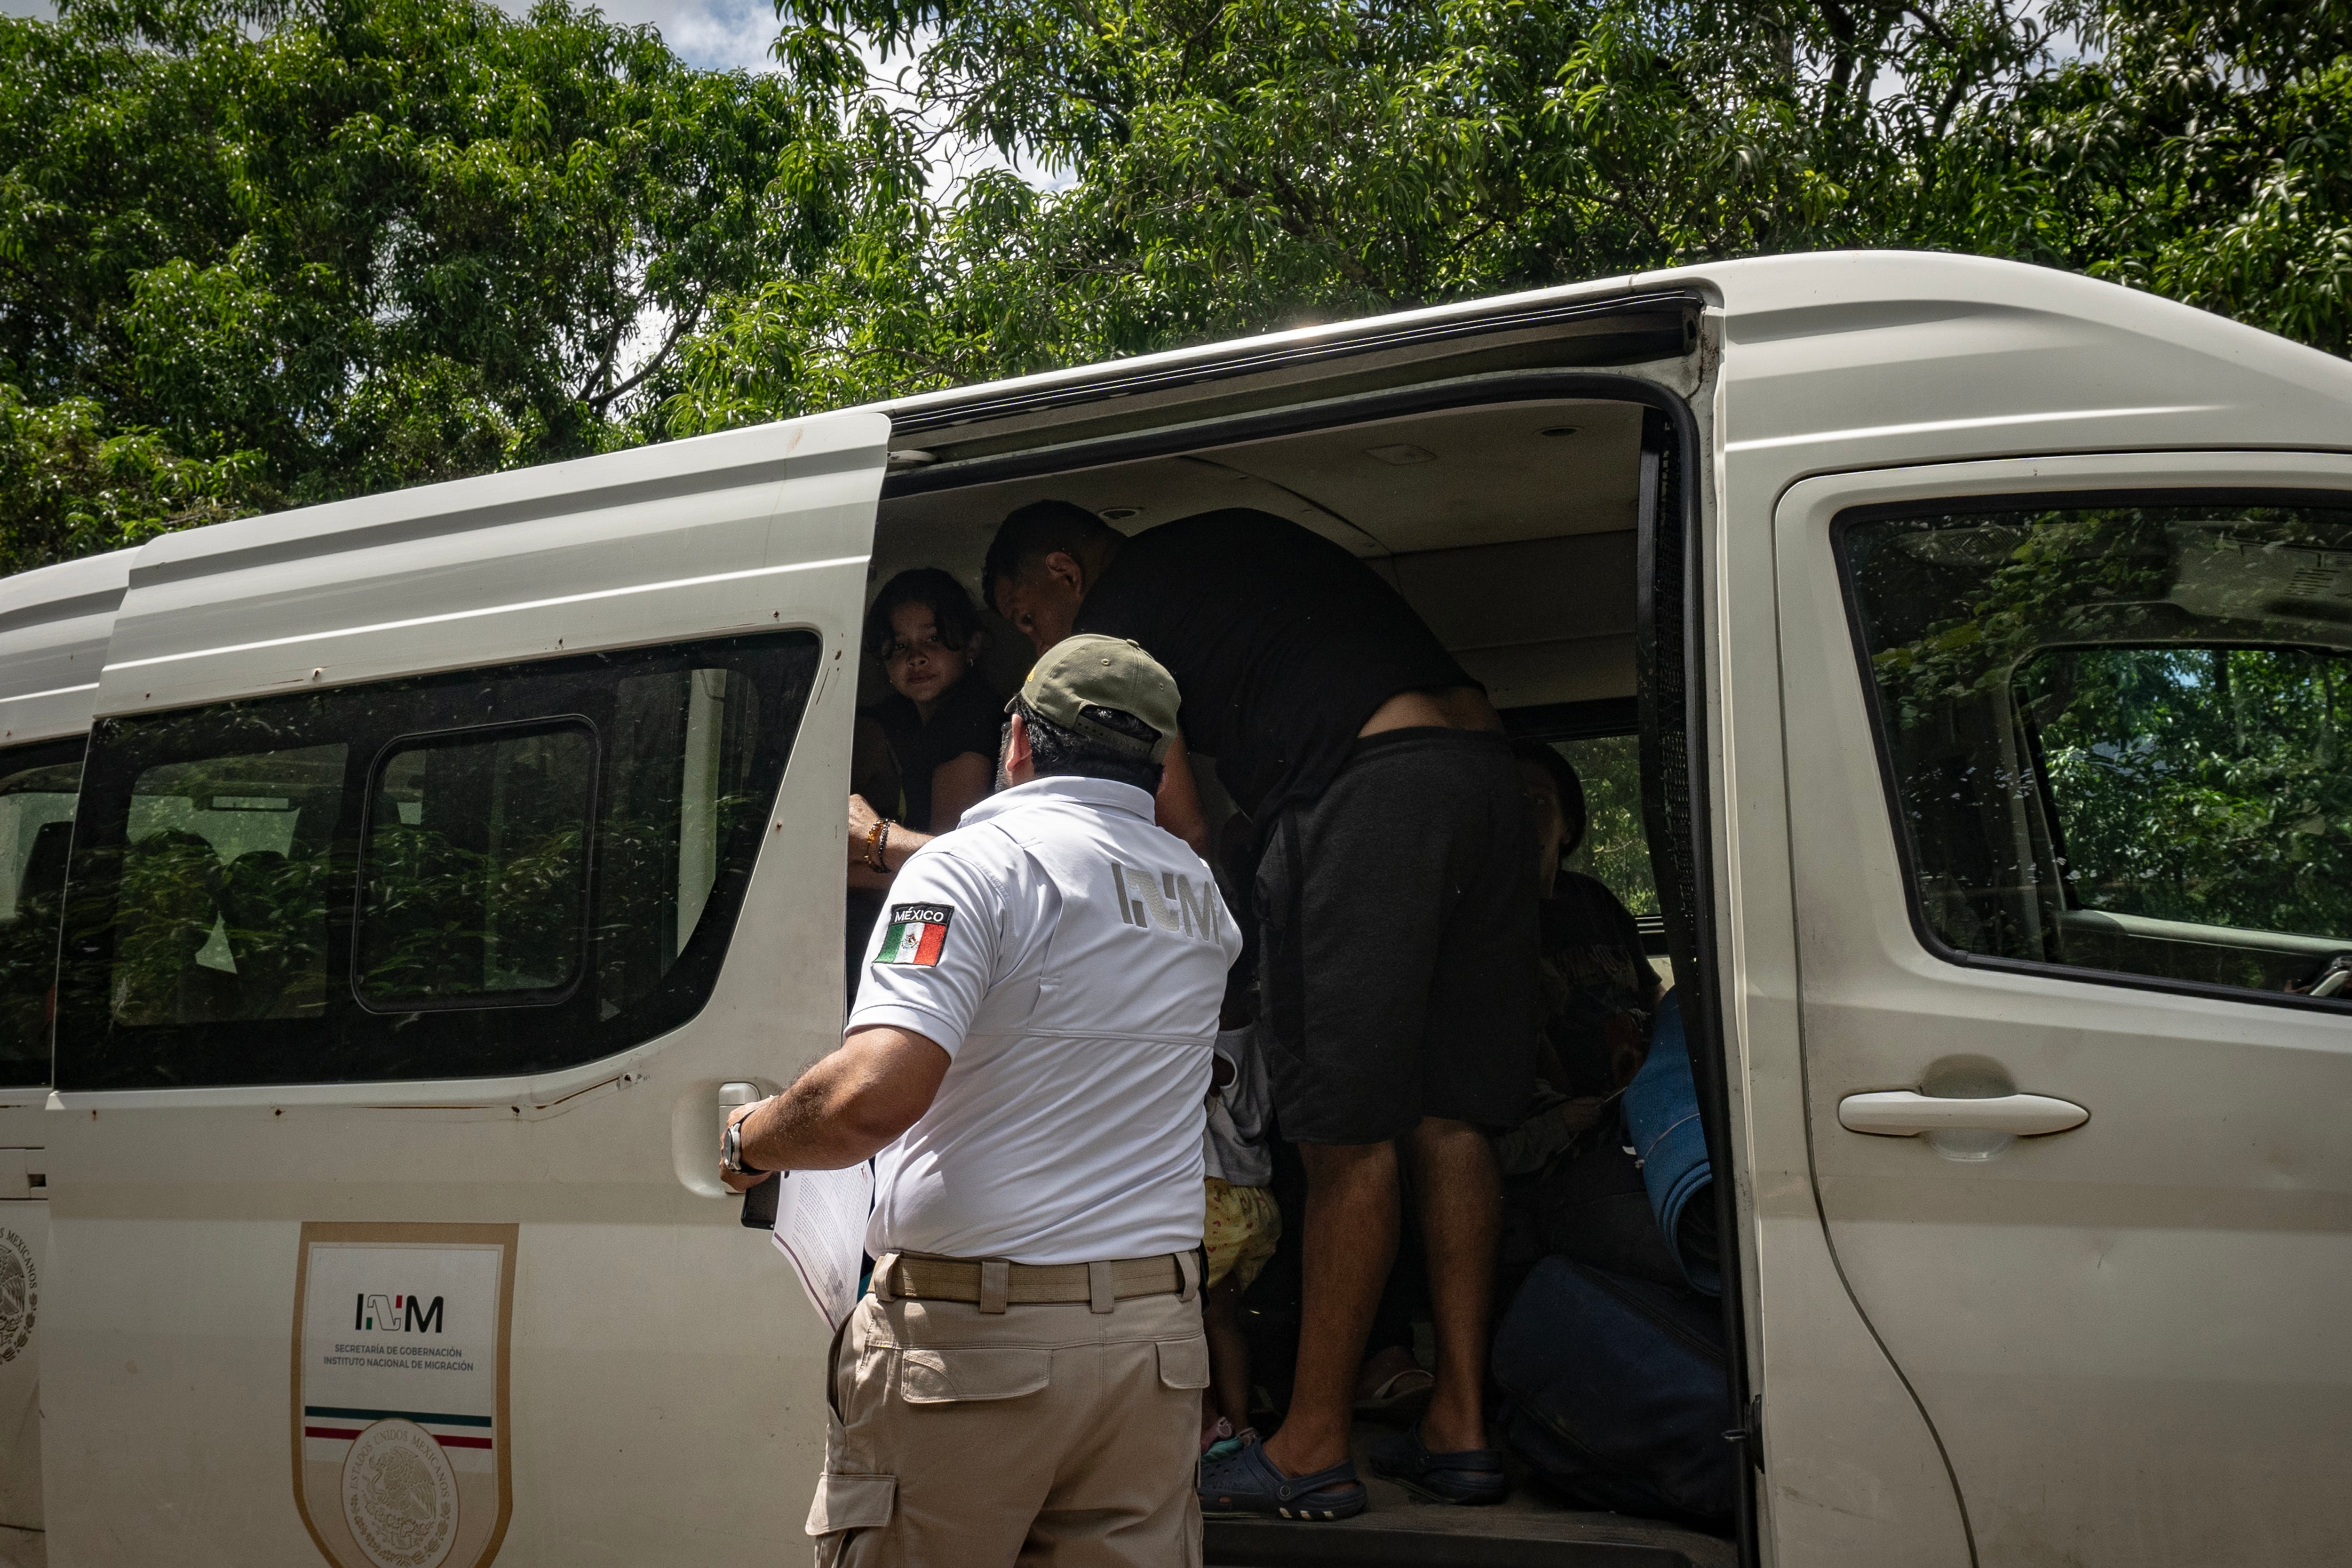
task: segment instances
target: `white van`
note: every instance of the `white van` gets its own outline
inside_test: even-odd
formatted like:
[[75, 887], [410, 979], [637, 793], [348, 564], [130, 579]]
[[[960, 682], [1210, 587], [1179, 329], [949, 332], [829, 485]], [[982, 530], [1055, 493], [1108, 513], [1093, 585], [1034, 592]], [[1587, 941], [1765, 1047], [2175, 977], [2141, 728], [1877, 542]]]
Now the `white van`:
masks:
[[867, 596], [898, 569], [938, 563], [973, 585], [993, 526], [1018, 503], [1060, 496], [1133, 531], [1219, 506], [1255, 505], [1339, 541], [1389, 575], [1525, 735], [1639, 748], [1639, 815], [1719, 1168], [1736, 1440], [1752, 1482], [1734, 1540], [1524, 1500], [1493, 1511], [1380, 1506], [1343, 1526], [1212, 1525], [1213, 1563], [2303, 1564], [2352, 1553], [2352, 1060], [2351, 791], [2341, 757], [2352, 678], [2352, 366], [2170, 302], [2048, 270], [1939, 255], [1843, 254], [1728, 262], [1194, 349], [196, 530], [0, 584], [0, 1561], [97, 1565], [715, 1568], [799, 1561], [824, 1423], [823, 1325], [712, 1173], [722, 1084], [782, 1082], [836, 1041], [843, 1011], [844, 820]]

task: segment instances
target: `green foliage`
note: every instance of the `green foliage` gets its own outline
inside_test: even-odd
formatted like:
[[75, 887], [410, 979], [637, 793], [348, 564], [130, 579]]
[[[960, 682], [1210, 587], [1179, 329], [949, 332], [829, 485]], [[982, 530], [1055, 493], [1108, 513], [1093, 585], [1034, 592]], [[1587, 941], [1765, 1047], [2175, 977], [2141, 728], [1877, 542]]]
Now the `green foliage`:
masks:
[[[914, 145], [927, 125], [1066, 174], [1052, 194], [1016, 195], [978, 182], [910, 223], [873, 226], [851, 265], [784, 290], [725, 301], [665, 415], [675, 431], [1278, 326], [1723, 257], [1853, 245], [1953, 248], [2070, 267], [2181, 297], [2330, 348], [2347, 342], [2352, 30], [2341, 1], [2149, 10], [2085, 0], [2032, 9], [1991, 0], [1914, 8], [1819, 0], [1647, 5], [1622, 0], [1140, 0], [1108, 9], [1076, 0], [782, 0], [781, 58], [849, 119], [898, 113]], [[887, 100], [845, 55], [850, 37], [919, 55]]]
[[2352, 937], [2352, 776], [2342, 767], [2340, 741], [2352, 671], [2334, 650], [2243, 648], [2067, 649], [2042, 655], [2019, 671], [2020, 699], [2050, 710], [2039, 732], [2063, 838], [2067, 881], [2082, 907], [2243, 929]]
[[[159, 529], [1269, 328], [1731, 256], [1856, 245], [1949, 248], [2063, 266], [2187, 300], [2338, 353], [2352, 345], [2352, 0], [2114, 1], [1547, 0], [781, 0], [776, 76], [692, 70], [654, 37], [551, 0], [515, 21], [474, 0], [67, 0], [58, 23], [0, 19], [0, 565], [15, 567], [136, 540]], [[1045, 191], [1001, 168], [961, 176], [940, 160], [960, 141], [1053, 174]]]
[[[1916, 8], [1835, 0], [781, 0], [780, 58], [848, 120], [897, 113], [917, 146], [925, 127], [998, 148], [1067, 176], [1044, 196], [977, 181], [902, 223], [874, 222], [844, 268], [717, 306], [715, 330], [692, 346], [666, 426], [682, 431], [1257, 330], [1723, 257], [1828, 247], [1930, 247], [2065, 266], [2174, 295], [2335, 350], [2352, 334], [2345, 265], [2352, 253], [2352, 24], [2343, 1], [2147, 8], [2084, 0], [2032, 7], [1980, 0]], [[845, 47], [854, 38], [914, 55], [897, 99], [878, 95]]]
[[1624, 735], [1552, 742], [1577, 771], [1588, 805], [1586, 837], [1567, 862], [1568, 868], [1599, 879], [1638, 917], [1659, 913], [1641, 805], [1639, 747], [1637, 736]]
[[2023, 79], [2014, 95], [1964, 113], [1934, 161], [1940, 180], [1916, 231], [1922, 242], [2048, 261], [2186, 300], [2339, 353], [2352, 342], [2352, 6], [2342, 0], [2239, 0], [2147, 8], [2072, 0], [2049, 9], [2053, 23], [2075, 29], [2089, 52]]
[[275, 498], [263, 479], [259, 454], [240, 451], [210, 460], [178, 456], [152, 428], [110, 432], [102, 408], [92, 397], [70, 397], [45, 406], [28, 405], [18, 389], [0, 382], [0, 574], [133, 544], [158, 532], [224, 519], [259, 509]]
[[163, 527], [604, 449], [638, 438], [628, 419], [674, 370], [676, 345], [702, 324], [714, 297], [811, 268], [832, 252], [856, 162], [829, 118], [812, 119], [781, 80], [687, 68], [656, 37], [553, 2], [516, 21], [475, 0], [171, 0], [161, 6], [67, 0], [56, 24], [0, 17], [0, 382], [8, 566], [127, 543]]

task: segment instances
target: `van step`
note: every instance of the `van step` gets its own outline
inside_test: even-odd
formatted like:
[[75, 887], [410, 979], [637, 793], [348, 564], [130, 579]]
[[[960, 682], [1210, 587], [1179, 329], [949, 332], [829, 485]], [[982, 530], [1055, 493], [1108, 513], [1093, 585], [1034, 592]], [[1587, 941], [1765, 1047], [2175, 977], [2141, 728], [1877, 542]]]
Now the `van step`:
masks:
[[1738, 1550], [1729, 1541], [1672, 1525], [1603, 1512], [1470, 1509], [1416, 1503], [1373, 1510], [1334, 1524], [1266, 1521], [1213, 1521], [1205, 1523], [1205, 1562], [1214, 1568], [1735, 1568]]
[[1472, 1510], [1419, 1500], [1391, 1481], [1371, 1478], [1371, 1508], [1339, 1523], [1291, 1523], [1275, 1519], [1213, 1519], [1206, 1524], [1205, 1559], [1216, 1568], [1737, 1568], [1739, 1549], [1727, 1540], [1651, 1519], [1567, 1510], [1519, 1493], [1501, 1506]]

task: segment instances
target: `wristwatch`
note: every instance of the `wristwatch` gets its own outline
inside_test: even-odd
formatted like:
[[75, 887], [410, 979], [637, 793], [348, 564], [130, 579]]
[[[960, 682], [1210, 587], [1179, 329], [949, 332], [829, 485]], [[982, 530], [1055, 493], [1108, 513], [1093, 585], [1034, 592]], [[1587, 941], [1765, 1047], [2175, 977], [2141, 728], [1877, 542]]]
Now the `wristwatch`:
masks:
[[751, 1166], [742, 1159], [740, 1149], [740, 1129], [749, 1115], [733, 1120], [723, 1131], [720, 1142], [720, 1163], [724, 1170], [736, 1175], [753, 1175], [772, 1173], [759, 1167]]

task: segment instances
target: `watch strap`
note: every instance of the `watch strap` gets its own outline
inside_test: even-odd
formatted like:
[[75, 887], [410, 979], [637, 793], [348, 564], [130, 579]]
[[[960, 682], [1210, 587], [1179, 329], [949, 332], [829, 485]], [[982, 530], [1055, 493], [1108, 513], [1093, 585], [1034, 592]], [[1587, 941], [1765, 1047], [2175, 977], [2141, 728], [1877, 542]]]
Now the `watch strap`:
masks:
[[741, 1126], [747, 1117], [738, 1119], [727, 1126], [722, 1134], [720, 1154], [723, 1168], [738, 1175], [752, 1175], [772, 1173], [761, 1168], [750, 1165], [740, 1153]]

